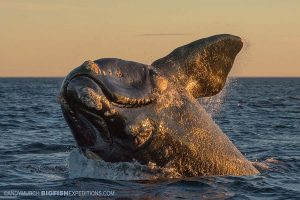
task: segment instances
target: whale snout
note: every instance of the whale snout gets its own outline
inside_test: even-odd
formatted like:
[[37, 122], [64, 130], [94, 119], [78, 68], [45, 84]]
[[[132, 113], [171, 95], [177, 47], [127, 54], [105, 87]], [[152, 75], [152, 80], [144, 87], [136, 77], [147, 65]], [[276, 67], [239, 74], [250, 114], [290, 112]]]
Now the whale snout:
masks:
[[80, 104], [90, 111], [95, 111], [104, 112], [108, 110], [109, 110], [110, 104], [108, 100], [105, 97], [100, 87], [95, 81], [88, 77], [84, 76], [78, 76], [80, 77], [76, 77], [69, 82], [67, 86], [65, 91], [67, 99], [72, 99], [72, 103], [75, 103]]
[[70, 128], [79, 147], [85, 154], [88, 157], [96, 155], [103, 160], [112, 162], [127, 161], [131, 161], [133, 157], [133, 152], [147, 144], [148, 144], [152, 137], [155, 127], [155, 126], [151, 120], [147, 118], [138, 119], [133, 125], [132, 122], [128, 122], [123, 112], [127, 112], [128, 110], [115, 102], [111, 101], [109, 94], [105, 93], [105, 89], [100, 80], [95, 75], [93, 71], [88, 72], [86, 69], [81, 66], [69, 74], [65, 80], [61, 89], [61, 93], [59, 99], [62, 108], [63, 114]]

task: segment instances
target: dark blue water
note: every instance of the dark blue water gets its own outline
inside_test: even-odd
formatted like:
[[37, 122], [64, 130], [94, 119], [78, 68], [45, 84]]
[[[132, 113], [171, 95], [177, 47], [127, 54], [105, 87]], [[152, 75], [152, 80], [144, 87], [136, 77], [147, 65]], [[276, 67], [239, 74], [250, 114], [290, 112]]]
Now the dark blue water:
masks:
[[[96, 178], [70, 178], [69, 162], [67, 161], [71, 152], [76, 148], [73, 138], [63, 118], [56, 99], [62, 79], [18, 79], [0, 79], [0, 180], [0, 196], [7, 195], [11, 191], [103, 191], [105, 198], [124, 199], [232, 199], [300, 199], [300, 78], [286, 78], [234, 79], [227, 88], [220, 105], [216, 105], [219, 111], [213, 113], [214, 119], [247, 158], [255, 163], [262, 173], [256, 176], [232, 177], [197, 177], [185, 179], [168, 179], [153, 181], [148, 180], [133, 181], [107, 180]], [[212, 99], [209, 106], [220, 102]], [[25, 196], [18, 196], [17, 198], [30, 198]], [[58, 199], [59, 195], [51, 198]], [[44, 198], [40, 196], [31, 198]]]

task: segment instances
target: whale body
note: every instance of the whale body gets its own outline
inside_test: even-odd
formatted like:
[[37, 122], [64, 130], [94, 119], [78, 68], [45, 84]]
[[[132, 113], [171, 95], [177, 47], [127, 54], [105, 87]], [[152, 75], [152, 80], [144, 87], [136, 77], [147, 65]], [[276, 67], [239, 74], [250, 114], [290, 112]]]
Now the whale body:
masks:
[[197, 100], [198, 98], [212, 96], [220, 92], [224, 86], [228, 75], [233, 65], [235, 57], [244, 45], [239, 37], [227, 34], [221, 34], [198, 40], [176, 49], [166, 56], [155, 61], [150, 65], [114, 58], [105, 58], [93, 61], [86, 61], [67, 75], [62, 85], [59, 98], [63, 114], [71, 130], [79, 148], [86, 157], [93, 159], [101, 159], [107, 162], [130, 162], [137, 161], [142, 164], [153, 163], [158, 166], [174, 168], [182, 176], [233, 175], [253, 175], [258, 173], [257, 169], [251, 164], [233, 144], [201, 106]]

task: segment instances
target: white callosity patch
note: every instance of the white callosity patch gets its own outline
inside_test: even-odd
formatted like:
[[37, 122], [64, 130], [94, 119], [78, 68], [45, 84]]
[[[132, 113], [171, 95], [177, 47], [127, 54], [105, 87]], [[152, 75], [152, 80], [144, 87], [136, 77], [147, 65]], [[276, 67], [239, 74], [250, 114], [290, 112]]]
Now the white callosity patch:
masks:
[[98, 110], [102, 110], [103, 105], [101, 104], [106, 101], [107, 101], [105, 97], [101, 97], [103, 96], [97, 94], [92, 88], [86, 87], [82, 87], [78, 93], [78, 97], [82, 103], [84, 103], [87, 107], [92, 108]]
[[163, 168], [159, 167], [154, 163], [150, 163], [147, 165], [142, 165], [136, 161], [132, 162], [123, 162], [113, 163], [107, 162], [100, 160], [89, 159], [82, 154], [80, 152], [78, 149], [74, 149], [71, 153], [68, 159], [69, 170], [69, 174], [70, 178], [77, 178], [82, 177], [115, 180], [151, 180], [161, 178], [179, 178], [180, 176], [174, 168]]
[[165, 91], [168, 87], [168, 83], [169, 81], [167, 79], [160, 76], [159, 76], [157, 77], [156, 78], [156, 84], [159, 91], [161, 92]]
[[139, 145], [138, 146], [145, 144], [149, 139], [155, 130], [155, 126], [153, 121], [151, 119], [147, 118], [146, 118], [137, 123], [136, 123], [133, 125], [129, 125], [129, 132], [135, 137], [134, 141], [135, 145]]
[[81, 65], [81, 67], [86, 69], [87, 70], [92, 72], [98, 75], [99, 73], [100, 75], [100, 70], [98, 65], [94, 62], [90, 60], [86, 61]]

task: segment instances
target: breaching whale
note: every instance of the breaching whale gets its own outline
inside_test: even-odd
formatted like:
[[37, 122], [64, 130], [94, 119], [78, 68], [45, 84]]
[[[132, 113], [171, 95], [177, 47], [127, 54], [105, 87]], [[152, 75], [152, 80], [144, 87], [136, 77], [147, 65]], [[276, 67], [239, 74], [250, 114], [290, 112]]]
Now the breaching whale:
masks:
[[82, 153], [90, 159], [101, 159], [108, 162], [128, 162], [137, 161], [142, 164], [154, 163], [158, 166], [174, 168], [181, 176], [230, 175], [253, 175], [258, 173], [257, 169], [247, 160], [222, 131], [200, 105], [196, 98], [212, 96], [220, 92], [224, 86], [228, 75], [233, 65], [235, 57], [244, 45], [239, 37], [227, 34], [221, 34], [198, 40], [176, 49], [166, 56], [155, 61], [150, 65], [113, 58], [105, 58], [93, 61], [86, 61], [67, 75], [62, 84], [59, 99], [63, 114]]

